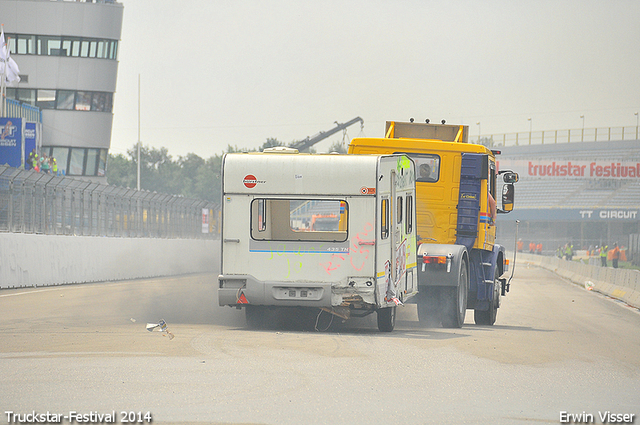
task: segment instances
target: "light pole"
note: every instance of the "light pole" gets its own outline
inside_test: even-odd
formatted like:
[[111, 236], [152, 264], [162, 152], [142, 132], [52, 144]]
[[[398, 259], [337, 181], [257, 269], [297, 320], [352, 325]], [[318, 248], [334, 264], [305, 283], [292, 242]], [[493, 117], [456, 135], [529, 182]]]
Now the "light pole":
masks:
[[639, 121], [639, 114], [640, 113], [636, 112], [634, 114], [636, 117], [636, 141], [638, 138]]
[[585, 123], [584, 119], [585, 119], [584, 115], [581, 115], [580, 117], [582, 120], [582, 130], [581, 141], [584, 141], [584, 131]]
[[480, 140], [481, 128], [479, 120], [477, 123], [476, 121], [476, 125], [478, 125], [478, 144], [480, 144]]
[[530, 126], [529, 133], [529, 144], [531, 144], [532, 136], [532, 118], [530, 117], [526, 119], [529, 121], [529, 128]]

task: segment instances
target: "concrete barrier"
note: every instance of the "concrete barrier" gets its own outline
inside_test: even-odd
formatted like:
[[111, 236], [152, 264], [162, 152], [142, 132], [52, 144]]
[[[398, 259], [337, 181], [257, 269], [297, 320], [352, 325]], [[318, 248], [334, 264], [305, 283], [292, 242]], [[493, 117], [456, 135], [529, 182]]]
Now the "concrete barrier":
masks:
[[77, 236], [64, 236], [10, 233], [0, 233], [0, 288], [29, 287], [143, 278], [205, 272], [216, 272], [219, 267], [220, 240], [176, 239], [93, 237]]
[[[550, 270], [562, 277], [582, 286], [587, 282], [593, 282], [593, 290], [613, 298], [619, 299], [636, 308], [640, 308], [640, 271], [592, 265], [576, 261], [568, 261], [555, 257], [536, 255], [525, 253], [518, 253], [516, 258], [518, 264], [527, 263]], [[510, 258], [514, 258], [511, 253]]]

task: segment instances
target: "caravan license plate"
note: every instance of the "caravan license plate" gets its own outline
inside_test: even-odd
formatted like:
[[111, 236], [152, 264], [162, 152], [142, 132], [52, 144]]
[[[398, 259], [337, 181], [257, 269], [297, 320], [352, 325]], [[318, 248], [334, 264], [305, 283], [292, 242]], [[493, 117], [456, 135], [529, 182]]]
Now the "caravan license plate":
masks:
[[273, 294], [274, 298], [281, 300], [290, 300], [294, 299], [309, 300], [318, 300], [322, 298], [323, 288], [293, 288], [289, 287], [285, 288], [279, 287], [273, 287]]

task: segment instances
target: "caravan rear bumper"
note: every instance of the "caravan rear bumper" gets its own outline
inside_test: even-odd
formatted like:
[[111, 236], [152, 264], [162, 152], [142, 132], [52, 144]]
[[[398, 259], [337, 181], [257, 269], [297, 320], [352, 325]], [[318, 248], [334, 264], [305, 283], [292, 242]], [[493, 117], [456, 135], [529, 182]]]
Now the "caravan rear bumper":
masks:
[[285, 306], [331, 307], [331, 283], [303, 282], [269, 282], [259, 281], [249, 275], [220, 275], [218, 279], [219, 283], [218, 296], [220, 305], [240, 306], [245, 304]]
[[343, 282], [280, 282], [260, 281], [249, 275], [220, 275], [218, 279], [219, 283], [218, 296], [220, 305], [240, 306], [249, 304], [275, 306], [315, 307], [319, 308], [340, 306], [358, 309], [369, 309], [377, 307], [374, 279], [363, 277], [349, 277]]

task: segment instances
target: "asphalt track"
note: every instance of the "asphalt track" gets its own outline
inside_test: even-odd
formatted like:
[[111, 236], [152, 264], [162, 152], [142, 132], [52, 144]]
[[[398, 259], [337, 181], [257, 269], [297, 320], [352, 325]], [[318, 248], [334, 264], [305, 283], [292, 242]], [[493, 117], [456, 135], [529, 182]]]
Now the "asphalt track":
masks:
[[[336, 320], [326, 332], [314, 331], [316, 316], [285, 316], [285, 324], [263, 330], [246, 329], [243, 311], [217, 306], [215, 274], [0, 291], [0, 423], [13, 422], [16, 414], [59, 415], [59, 419], [75, 412], [98, 424], [97, 415], [115, 414], [115, 423], [124, 423], [120, 412], [151, 413], [154, 423], [289, 424], [557, 424], [574, 414], [593, 415], [593, 423], [601, 423], [599, 412], [634, 415], [635, 424], [640, 413], [640, 312], [567, 282], [547, 270], [519, 265], [494, 326], [474, 326], [470, 310], [463, 329], [424, 328], [419, 325], [413, 304], [400, 308], [395, 332], [379, 333], [373, 316], [342, 323]], [[145, 330], [147, 323], [156, 323], [163, 318], [174, 336]], [[323, 329], [328, 323], [322, 315], [317, 325]], [[286, 319], [297, 321], [295, 325], [286, 325]]]

